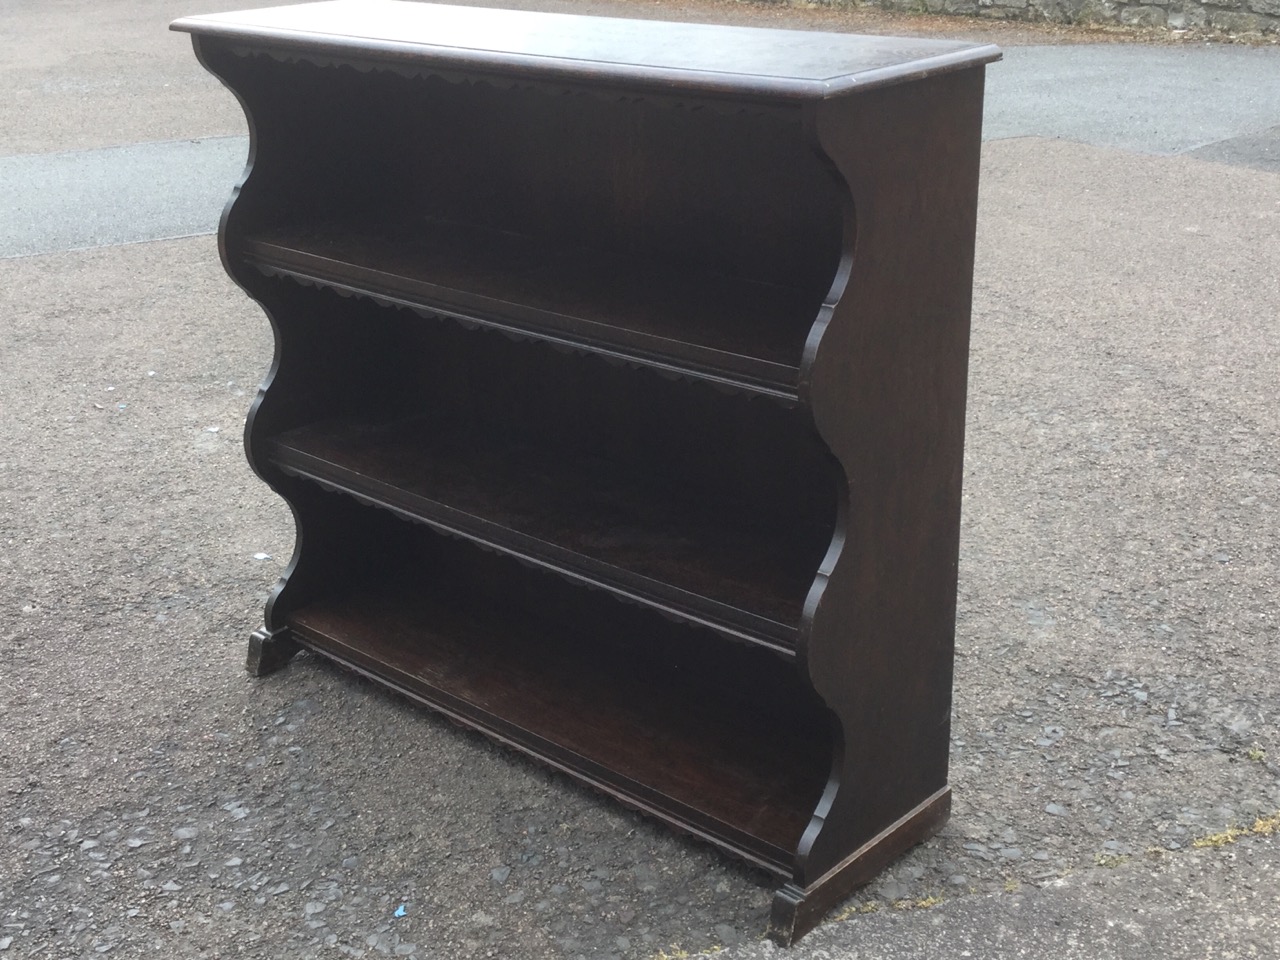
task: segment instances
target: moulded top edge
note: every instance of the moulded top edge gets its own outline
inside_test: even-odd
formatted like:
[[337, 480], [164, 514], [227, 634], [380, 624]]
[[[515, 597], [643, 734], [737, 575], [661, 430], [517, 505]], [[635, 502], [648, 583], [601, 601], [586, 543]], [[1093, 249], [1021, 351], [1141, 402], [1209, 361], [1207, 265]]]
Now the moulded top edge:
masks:
[[996, 46], [951, 41], [610, 18], [386, 0], [330, 0], [323, 2], [184, 18], [174, 22], [170, 29], [219, 38], [252, 48], [303, 50], [338, 58], [389, 60], [430, 69], [489, 72], [711, 92], [731, 92], [783, 99], [820, 99], [992, 62], [1002, 55]]

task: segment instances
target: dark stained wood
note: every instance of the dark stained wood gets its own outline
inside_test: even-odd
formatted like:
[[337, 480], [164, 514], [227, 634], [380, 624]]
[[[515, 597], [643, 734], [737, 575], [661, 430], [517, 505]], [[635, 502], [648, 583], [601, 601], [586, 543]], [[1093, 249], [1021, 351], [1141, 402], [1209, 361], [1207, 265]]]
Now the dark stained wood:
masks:
[[226, 269], [269, 313], [277, 353], [245, 431], [249, 463], [294, 509], [299, 546], [250, 645], [250, 671], [276, 670], [303, 644], [776, 874], [771, 936], [786, 945], [810, 930], [835, 903], [945, 821], [967, 353], [984, 65], [999, 56], [993, 46], [625, 21], [415, 4], [344, 1], [182, 20], [202, 62], [240, 97], [251, 129], [251, 163], [224, 214], [218, 242]]
[[252, 238], [245, 246], [250, 260], [266, 272], [290, 276], [351, 292], [469, 319], [473, 322], [710, 379], [744, 389], [794, 400], [805, 336], [822, 301], [819, 294], [713, 273], [699, 274], [671, 266], [580, 248], [557, 248], [529, 237], [430, 219], [398, 230], [333, 224]]
[[997, 47], [959, 42], [601, 18], [381, 0], [339, 0], [333, 2], [182, 18], [171, 28], [265, 49], [278, 48], [302, 55], [383, 59], [423, 69], [470, 70], [607, 84], [628, 84], [782, 98], [824, 98], [976, 66], [999, 58]]
[[348, 420], [309, 426], [275, 437], [266, 447], [270, 459], [286, 471], [544, 565], [560, 573], [783, 652], [792, 652], [806, 594], [828, 538], [778, 544], [768, 527], [718, 524], [695, 504], [646, 487], [641, 478], [592, 455], [571, 459], [522, 445], [454, 432], [429, 419], [379, 426]]
[[869, 883], [899, 856], [935, 834], [947, 820], [951, 807], [951, 788], [943, 788], [926, 799], [857, 848], [829, 871], [805, 887], [795, 882], [784, 884], [777, 892], [774, 898], [768, 934], [775, 942], [790, 945], [821, 922], [827, 913], [844, 899], [849, 889]]
[[[724, 641], [666, 625], [642, 609], [621, 607], [597, 594], [595, 604], [572, 603], [570, 619], [561, 619], [556, 582], [492, 558], [459, 558], [459, 546], [436, 542], [426, 556], [381, 579], [314, 602], [292, 613], [287, 621], [302, 644], [378, 678], [486, 732], [628, 799], [630, 804], [690, 828], [738, 855], [783, 876], [827, 774], [827, 725], [820, 708], [791, 672], [778, 670], [770, 654], [739, 649], [729, 654]], [[528, 580], [528, 588], [504, 582], [502, 594], [490, 596], [461, 581], [458, 573]], [[718, 657], [735, 656], [732, 685], [708, 688], [704, 676]], [[592, 615], [601, 606], [611, 615], [598, 626]], [[524, 607], [522, 589], [534, 603]]]
[[[797, 882], [811, 885], [896, 819], [947, 786], [970, 303], [979, 165], [983, 75], [977, 71], [874, 92], [860, 110], [823, 104], [814, 120], [817, 137], [848, 183], [859, 229], [848, 282], [808, 372], [806, 390], [817, 426], [850, 481], [842, 496], [841, 550], [825, 561], [826, 589], [801, 632], [801, 661], [815, 688], [842, 719], [845, 729], [875, 729], [875, 735], [847, 739], [837, 777], [841, 784], [816, 831], [800, 845]], [[869, 141], [880, 147], [874, 156], [858, 148]], [[929, 223], [929, 229], [903, 229], [903, 223]], [[912, 115], [909, 126], [889, 118]]]

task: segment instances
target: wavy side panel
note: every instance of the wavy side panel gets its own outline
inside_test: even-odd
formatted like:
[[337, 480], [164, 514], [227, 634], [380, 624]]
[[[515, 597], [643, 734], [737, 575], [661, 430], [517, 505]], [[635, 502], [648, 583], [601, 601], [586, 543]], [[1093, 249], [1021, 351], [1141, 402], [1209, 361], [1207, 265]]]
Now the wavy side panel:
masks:
[[830, 780], [798, 849], [794, 878], [775, 902], [775, 937], [798, 937], [856, 885], [867, 882], [893, 856], [936, 831], [945, 818], [964, 418], [983, 77], [979, 69], [814, 105], [808, 117], [812, 144], [844, 185], [845, 240], [841, 267], [808, 341], [801, 373], [800, 397], [842, 473], [837, 529], [807, 599], [798, 648], [799, 667], [832, 712], [836, 743]]
[[280, 319], [288, 305], [273, 297], [263, 275], [249, 265], [240, 253], [245, 232], [243, 225], [263, 191], [263, 157], [256, 91], [245, 85], [233, 70], [237, 58], [217, 42], [193, 35], [193, 46], [197, 60], [235, 96], [245, 115], [250, 138], [246, 164], [223, 209], [218, 228], [218, 250], [223, 267], [235, 283], [264, 310], [273, 332], [273, 357], [250, 408], [245, 424], [244, 443], [249, 466], [289, 505], [296, 526], [293, 555], [265, 604], [265, 636], [254, 638], [261, 643], [284, 630], [285, 616], [280, 600], [297, 581], [302, 557], [303, 528], [295, 494], [299, 482], [286, 477], [259, 454], [257, 439], [279, 428], [291, 405], [288, 383], [290, 366], [300, 373], [302, 359], [289, 356]]

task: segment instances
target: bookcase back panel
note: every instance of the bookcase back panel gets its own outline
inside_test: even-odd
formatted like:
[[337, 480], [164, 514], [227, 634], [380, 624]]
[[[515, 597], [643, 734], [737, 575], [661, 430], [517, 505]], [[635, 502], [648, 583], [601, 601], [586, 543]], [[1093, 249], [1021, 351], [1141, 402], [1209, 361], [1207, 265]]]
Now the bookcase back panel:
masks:
[[450, 81], [437, 76], [407, 77], [387, 70], [281, 62], [265, 55], [227, 58], [220, 63], [249, 94], [264, 160], [255, 175], [272, 182], [260, 212], [265, 227], [295, 225], [298, 217], [410, 231], [421, 220], [437, 219], [541, 238], [558, 245], [597, 248], [804, 289], [820, 299], [833, 279], [840, 252], [842, 229], [837, 185], [806, 141], [800, 107], [722, 106], [709, 101], [680, 101], [534, 85], [515, 86], [482, 80]]
[[281, 420], [273, 433], [340, 417], [372, 426], [419, 421], [423, 433], [471, 440], [472, 446], [537, 450], [539, 460], [572, 462], [613, 477], [622, 473], [647, 496], [681, 506], [692, 516], [757, 531], [770, 546], [769, 562], [795, 570], [793, 591], [800, 601], [834, 532], [839, 470], [806, 418], [806, 411], [761, 398], [750, 399], [701, 383], [665, 378], [653, 372], [434, 318], [279, 280], [272, 282], [282, 340], [282, 375], [289, 377], [295, 350], [309, 374], [297, 376], [299, 396], [290, 407], [307, 413]]

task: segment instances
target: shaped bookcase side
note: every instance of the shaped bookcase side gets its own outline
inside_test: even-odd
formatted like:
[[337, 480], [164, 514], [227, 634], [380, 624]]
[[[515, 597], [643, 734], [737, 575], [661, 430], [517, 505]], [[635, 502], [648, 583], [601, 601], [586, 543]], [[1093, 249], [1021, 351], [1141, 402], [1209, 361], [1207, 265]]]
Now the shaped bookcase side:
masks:
[[[227, 53], [216, 43], [193, 34], [192, 43], [197, 61], [236, 98], [244, 114], [249, 136], [249, 147], [245, 165], [222, 210], [217, 233], [219, 255], [223, 268], [235, 283], [264, 309], [273, 333], [273, 354], [268, 370], [260, 384], [246, 417], [244, 432], [244, 447], [248, 463], [255, 474], [283, 498], [290, 508], [297, 532], [299, 515], [287, 492], [287, 481], [282, 485], [283, 475], [256, 453], [255, 437], [269, 431], [274, 420], [273, 409], [287, 402], [289, 391], [287, 384], [276, 385], [280, 379], [281, 355], [280, 330], [270, 302], [260, 291], [260, 274], [251, 268], [241, 254], [243, 232], [240, 225], [244, 193], [252, 179], [259, 154], [260, 137], [256, 118], [244, 90], [223, 69]], [[264, 627], [254, 633], [250, 640], [247, 667], [252, 674], [260, 676], [282, 668], [299, 648], [282, 616], [275, 615], [275, 607], [295, 576], [301, 555], [300, 542], [296, 537], [292, 557], [265, 602]]]
[[844, 475], [836, 536], [806, 603], [798, 650], [801, 669], [837, 719], [836, 748], [830, 782], [798, 850], [795, 876], [774, 901], [773, 937], [785, 943], [799, 936], [854, 887], [870, 879], [890, 859], [939, 829], [949, 808], [947, 780], [966, 380], [984, 71], [979, 68], [816, 105], [810, 117], [813, 142], [847, 184], [847, 220], [857, 223], [857, 243], [846, 250], [846, 282], [807, 349], [800, 393]]

